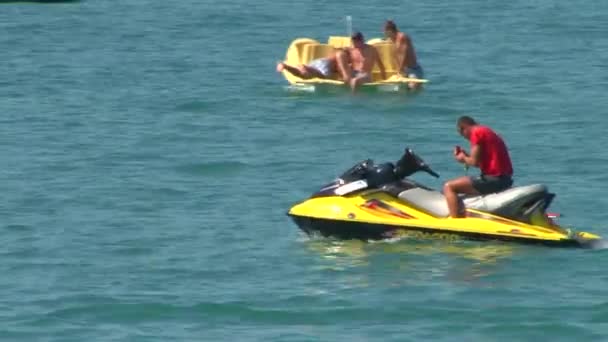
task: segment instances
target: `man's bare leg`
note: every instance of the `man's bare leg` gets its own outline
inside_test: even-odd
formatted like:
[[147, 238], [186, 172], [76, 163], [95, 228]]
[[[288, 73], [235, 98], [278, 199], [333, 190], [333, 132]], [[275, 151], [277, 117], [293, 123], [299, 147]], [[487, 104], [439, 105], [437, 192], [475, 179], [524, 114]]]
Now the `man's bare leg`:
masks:
[[281, 72], [285, 70], [295, 76], [305, 79], [310, 78], [310, 77], [306, 72], [306, 68], [305, 70], [302, 66], [300, 67], [294, 67], [280, 61], [277, 65], [277, 69], [276, 67], [277, 72]]
[[350, 82], [351, 89], [353, 92], [361, 85], [370, 81], [370, 77], [366, 74], [361, 74], [351, 79]]
[[308, 66], [306, 65], [301, 65], [300, 68], [301, 73], [307, 77], [305, 78], [326, 78], [325, 76], [316, 69]]
[[285, 70], [297, 77], [304, 79], [308, 79], [316, 77], [319, 78], [325, 78], [325, 76], [315, 69], [305, 65], [301, 65], [297, 67], [291, 66], [285, 63], [281, 62], [277, 64], [277, 72], [281, 72]]
[[460, 207], [460, 202], [458, 197], [458, 193], [462, 193], [476, 195], [480, 194], [474, 188], [470, 177], [465, 176], [448, 181], [445, 184], [443, 190], [444, 195], [446, 199], [450, 215], [450, 217], [454, 218], [458, 218], [463, 217], [463, 211]]

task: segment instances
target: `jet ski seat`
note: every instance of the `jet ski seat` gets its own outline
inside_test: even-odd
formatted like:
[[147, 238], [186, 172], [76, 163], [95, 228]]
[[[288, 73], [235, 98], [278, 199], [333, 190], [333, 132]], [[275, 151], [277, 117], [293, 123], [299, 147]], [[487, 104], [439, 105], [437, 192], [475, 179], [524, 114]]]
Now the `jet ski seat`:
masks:
[[530, 185], [510, 188], [504, 191], [483, 196], [476, 196], [463, 199], [466, 207], [469, 208], [492, 213], [499, 213], [507, 207], [520, 207], [529, 202], [544, 197], [548, 192], [546, 186], [539, 184]]
[[434, 190], [430, 190], [422, 188], [411, 188], [413, 189], [405, 190], [398, 194], [398, 198], [407, 203], [412, 205], [417, 209], [427, 212], [432, 215], [438, 217], [445, 217], [450, 216], [445, 197], [442, 193]]
[[[509, 216], [513, 210], [517, 210], [527, 203], [545, 197], [548, 192], [546, 186], [539, 184], [530, 185], [510, 188], [502, 192], [479, 196], [468, 197], [462, 198], [466, 208], [479, 210], [499, 215]], [[418, 209], [437, 217], [445, 217], [450, 216], [445, 197], [441, 192], [420, 188], [414, 188], [403, 191], [398, 194], [398, 198], [407, 203], [412, 205]]]

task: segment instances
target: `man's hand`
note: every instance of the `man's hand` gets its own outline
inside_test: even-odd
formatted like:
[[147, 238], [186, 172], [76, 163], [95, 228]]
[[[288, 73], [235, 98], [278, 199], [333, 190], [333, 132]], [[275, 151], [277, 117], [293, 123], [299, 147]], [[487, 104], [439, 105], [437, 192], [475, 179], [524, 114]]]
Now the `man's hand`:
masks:
[[453, 152], [454, 157], [456, 160], [457, 161], [461, 163], [465, 163], [465, 158], [468, 156], [466, 152], [459, 146], [455, 146]]
[[465, 163], [465, 159], [467, 156], [465, 152], [463, 151], [461, 151], [455, 155], [455, 159], [459, 162], [461, 163]]

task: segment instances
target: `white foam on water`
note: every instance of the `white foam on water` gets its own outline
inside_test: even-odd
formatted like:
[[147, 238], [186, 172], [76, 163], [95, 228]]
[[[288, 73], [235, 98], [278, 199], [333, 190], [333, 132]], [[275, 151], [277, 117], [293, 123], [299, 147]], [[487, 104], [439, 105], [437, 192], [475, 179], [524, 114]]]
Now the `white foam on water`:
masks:
[[288, 91], [297, 92], [306, 92], [311, 93], [316, 91], [316, 87], [313, 85], [289, 85], [284, 88]]
[[600, 239], [598, 240], [593, 240], [586, 243], [588, 248], [595, 250], [607, 249], [608, 247], [608, 240]]

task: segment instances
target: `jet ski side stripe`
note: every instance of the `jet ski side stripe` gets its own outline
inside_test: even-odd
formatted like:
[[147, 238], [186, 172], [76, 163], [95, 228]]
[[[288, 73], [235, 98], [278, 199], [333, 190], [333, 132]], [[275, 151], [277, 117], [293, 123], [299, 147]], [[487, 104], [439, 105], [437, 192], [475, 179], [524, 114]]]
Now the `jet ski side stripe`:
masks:
[[389, 238], [396, 232], [403, 231], [417, 231], [430, 234], [450, 234], [457, 235], [470, 240], [486, 241], [490, 240], [509, 241], [528, 244], [540, 244], [550, 246], [563, 246], [582, 247], [580, 243], [573, 239], [568, 239], [550, 240], [534, 237], [517, 236], [508, 235], [486, 234], [472, 232], [458, 231], [411, 226], [403, 226], [376, 224], [365, 222], [330, 220], [315, 218], [290, 215], [296, 224], [304, 231], [308, 234], [313, 234], [317, 232], [324, 236], [333, 236], [339, 238], [349, 239], [378, 240]]

